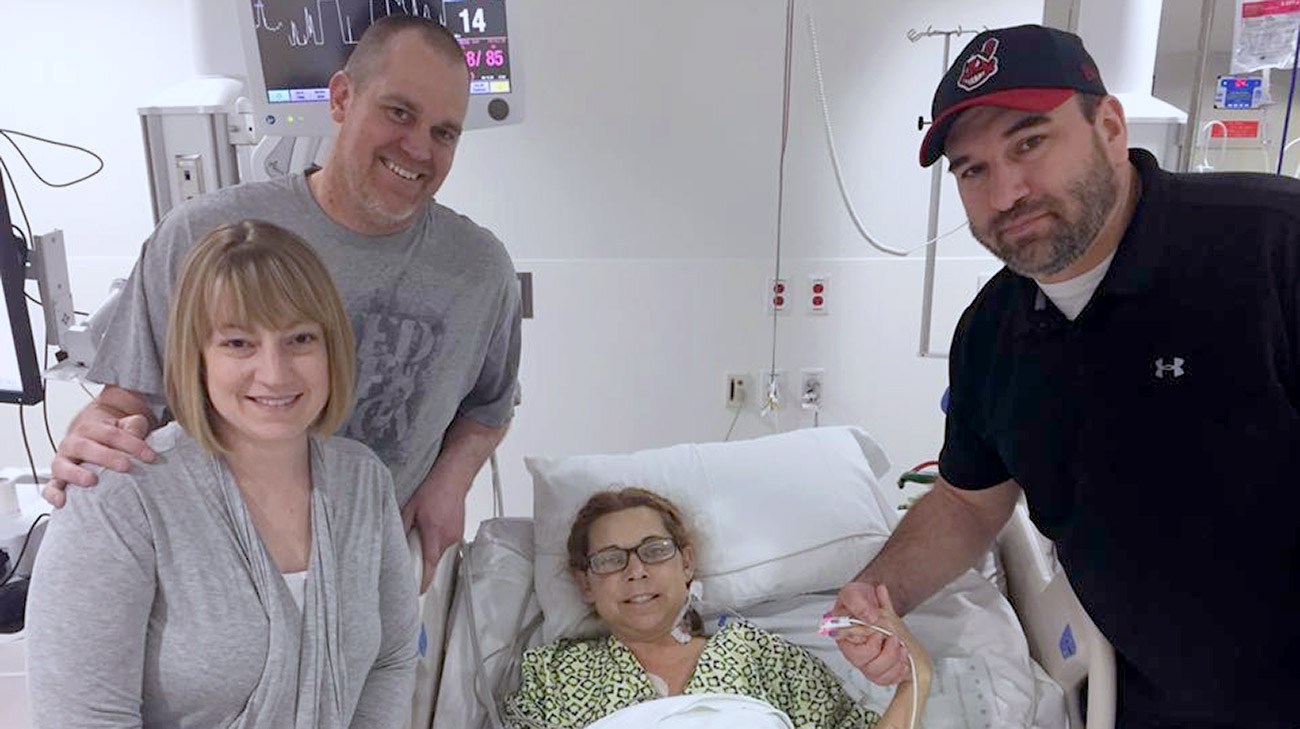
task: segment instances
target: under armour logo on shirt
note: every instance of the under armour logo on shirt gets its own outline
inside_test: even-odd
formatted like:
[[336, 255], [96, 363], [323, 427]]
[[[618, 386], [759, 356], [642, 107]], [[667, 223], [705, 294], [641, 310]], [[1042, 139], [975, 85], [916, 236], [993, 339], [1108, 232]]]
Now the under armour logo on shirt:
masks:
[[1173, 378], [1178, 378], [1184, 376], [1185, 372], [1183, 365], [1185, 364], [1184, 358], [1178, 357], [1174, 357], [1171, 364], [1166, 364], [1165, 358], [1160, 358], [1155, 361], [1155, 377], [1163, 380], [1166, 374], [1171, 374]]

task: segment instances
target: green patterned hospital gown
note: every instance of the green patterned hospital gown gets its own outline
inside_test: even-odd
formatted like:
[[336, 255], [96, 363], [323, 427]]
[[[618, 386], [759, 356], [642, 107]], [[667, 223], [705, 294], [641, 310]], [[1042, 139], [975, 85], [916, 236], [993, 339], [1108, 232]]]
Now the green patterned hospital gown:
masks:
[[[870, 729], [880, 720], [878, 714], [855, 702], [843, 689], [838, 680], [820, 660], [778, 636], [734, 620], [709, 639], [682, 693], [689, 694], [722, 693], [761, 699], [787, 713], [796, 729]], [[584, 640], [563, 640], [530, 650], [523, 656], [521, 691], [506, 701], [506, 720], [511, 726], [530, 729], [545, 727], [581, 728], [627, 706], [662, 697], [631, 651], [615, 637]]]

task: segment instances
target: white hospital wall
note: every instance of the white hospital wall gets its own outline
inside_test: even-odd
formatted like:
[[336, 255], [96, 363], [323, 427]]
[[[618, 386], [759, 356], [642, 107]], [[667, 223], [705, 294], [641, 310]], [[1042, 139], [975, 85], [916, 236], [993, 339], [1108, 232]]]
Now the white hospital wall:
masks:
[[[498, 232], [522, 269], [534, 272], [536, 318], [524, 322], [523, 404], [500, 454], [509, 514], [531, 513], [531, 489], [522, 461], [523, 455], [619, 451], [722, 437], [732, 419], [722, 402], [724, 372], [766, 370], [772, 354], [772, 321], [763, 313], [762, 290], [774, 264], [785, 3], [779, 2], [666, 0], [647, 13], [645, 3], [555, 0], [510, 5], [528, 85], [527, 119], [522, 125], [468, 134], [441, 199]], [[937, 401], [947, 381], [945, 360], [917, 358], [923, 257], [899, 260], [870, 251], [860, 242], [840, 202], [824, 143], [805, 22], [797, 21], [781, 268], [794, 284], [794, 303], [777, 325], [777, 366], [794, 376], [803, 367], [826, 368], [824, 424], [858, 423], [877, 435], [900, 468], [934, 456], [943, 436]], [[4, 3], [0, 26], [33, 28], [0, 46], [5, 92], [0, 125], [94, 146], [110, 161], [107, 172], [81, 187], [49, 191], [16, 170], [35, 229], [65, 228], [78, 306], [94, 306], [114, 275], [125, 275], [151, 222], [136, 107], [189, 74], [182, 4], [163, 0], [127, 0], [106, 5], [85, 0], [63, 5], [57, 27], [32, 4]], [[949, 0], [902, 3], [814, 0], [828, 92], [847, 184], [863, 219], [879, 237], [898, 248], [923, 242], [930, 173], [917, 167], [916, 117], [926, 115], [941, 65], [942, 39], [907, 42], [908, 29], [993, 26], [1039, 20], [1041, 2], [1009, 0], [979, 4]], [[945, 351], [957, 316], [975, 291], [977, 278], [998, 266], [963, 232], [940, 247], [932, 349]], [[809, 273], [831, 274], [830, 313], [819, 318], [802, 310]], [[50, 394], [56, 439], [85, 397], [74, 387], [55, 385]], [[9, 466], [23, 462], [14, 416], [0, 415], [0, 459]], [[483, 476], [469, 501], [469, 530], [492, 510]], [[747, 409], [734, 437], [757, 436], [778, 427]], [[945, 180], [941, 231], [963, 219], [950, 182]], [[80, 168], [57, 155], [43, 154], [50, 176], [67, 177]], [[788, 405], [778, 424], [782, 430], [811, 425], [809, 416]], [[138, 31], [147, 42], [123, 40]]]
[[[501, 453], [509, 513], [530, 513], [531, 498], [522, 456], [627, 450], [723, 437], [733, 414], [722, 407], [724, 372], [768, 369], [773, 327], [763, 308], [763, 289], [774, 260], [785, 3], [730, 0], [712, 3], [669, 2], [650, 17], [625, 4], [565, 2], [515, 8], [520, 23], [564, 17], [522, 48], [532, 82], [526, 124], [470, 135], [442, 198], [493, 227], [512, 249], [520, 269], [535, 273], [536, 319], [524, 322], [523, 406]], [[820, 422], [861, 424], [880, 438], [899, 467], [934, 457], [943, 435], [937, 402], [946, 383], [946, 361], [917, 358], [923, 257], [899, 260], [871, 251], [859, 240], [840, 201], [826, 151], [812, 72], [807, 27], [801, 15], [796, 25], [790, 141], [787, 158], [782, 270], [792, 281], [796, 303], [777, 322], [777, 367], [796, 377], [802, 367], [826, 368], [826, 405]], [[907, 42], [908, 29], [1009, 24], [1037, 20], [1042, 4], [1006, 1], [973, 8], [962, 2], [880, 3], [813, 1], [822, 46], [823, 64], [846, 180], [861, 215], [877, 235], [898, 248], [923, 242], [930, 173], [917, 165], [916, 116], [926, 114], [941, 68], [942, 40]], [[956, 318], [994, 262], [963, 233], [941, 249], [933, 348], [945, 351]], [[809, 273], [831, 274], [831, 312], [823, 318], [806, 314], [801, 299]], [[777, 427], [746, 410], [734, 436], [754, 437]], [[944, 231], [963, 219], [951, 183], [945, 182]], [[471, 495], [471, 516], [490, 513], [486, 478]], [[811, 425], [810, 416], [792, 407], [781, 414], [782, 430]], [[539, 76], [574, 79], [541, 93]]]

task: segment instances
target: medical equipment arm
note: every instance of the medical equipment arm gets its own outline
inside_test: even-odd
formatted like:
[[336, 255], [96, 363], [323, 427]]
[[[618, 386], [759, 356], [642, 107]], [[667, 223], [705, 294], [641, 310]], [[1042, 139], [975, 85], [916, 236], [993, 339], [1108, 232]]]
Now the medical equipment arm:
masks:
[[143, 440], [156, 425], [146, 398], [138, 392], [107, 384], [98, 396], [75, 417], [59, 446], [52, 464], [52, 479], [45, 489], [45, 498], [57, 507], [64, 504], [63, 488], [68, 484], [92, 487], [97, 482], [96, 475], [79, 464], [88, 463], [103, 466], [119, 472], [127, 471], [131, 456], [151, 463], [156, 456]]
[[467, 416], [457, 416], [444, 436], [441, 449], [428, 474], [402, 509], [402, 522], [407, 529], [414, 527], [420, 531], [424, 565], [420, 593], [427, 588], [443, 550], [462, 538], [464, 530], [464, 501], [475, 477], [505, 435], [509, 424], [497, 426], [485, 425]]
[[37, 559], [29, 597], [27, 629], [29, 684], [36, 727], [123, 729], [142, 726], [141, 712], [147, 629], [156, 588], [155, 557], [152, 532], [138, 493], [120, 478], [109, 484], [70, 495], [70, 504], [52, 519]]
[[[409, 552], [394, 499], [387, 495], [384, 499], [383, 530], [383, 552], [379, 579], [381, 635], [379, 650], [363, 685], [349, 726], [358, 728], [402, 726], [406, 724], [411, 710], [410, 698], [415, 688], [417, 652], [417, 614], [416, 585], [411, 573]], [[392, 492], [392, 483], [385, 483], [386, 494]]]
[[[1011, 514], [1020, 492], [1019, 486], [1012, 479], [983, 490], [958, 489], [940, 477], [933, 489], [911, 507], [879, 553], [854, 579], [859, 582], [887, 585], [899, 614], [904, 615], [972, 566], [988, 549]], [[869, 622], [876, 620], [858, 615]]]

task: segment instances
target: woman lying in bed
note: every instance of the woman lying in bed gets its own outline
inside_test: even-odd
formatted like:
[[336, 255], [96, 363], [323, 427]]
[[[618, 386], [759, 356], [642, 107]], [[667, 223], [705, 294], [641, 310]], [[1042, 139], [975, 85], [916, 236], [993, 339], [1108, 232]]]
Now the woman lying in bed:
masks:
[[529, 650], [523, 658], [521, 691], [506, 702], [506, 719], [514, 727], [584, 727], [614, 712], [649, 700], [686, 694], [735, 694], [762, 700], [784, 712], [796, 728], [854, 727], [905, 728], [910, 723], [914, 691], [923, 707], [931, 670], [927, 655], [888, 606], [882, 627], [900, 637], [916, 665], [918, 686], [904, 680], [883, 716], [851, 699], [825, 664], [803, 649], [742, 621], [730, 621], [712, 637], [703, 638], [699, 616], [688, 607], [688, 587], [693, 577], [693, 541], [677, 508], [669, 500], [640, 488], [596, 493], [579, 511], [568, 538], [569, 564], [584, 596], [613, 635], [597, 639], [561, 641]]

